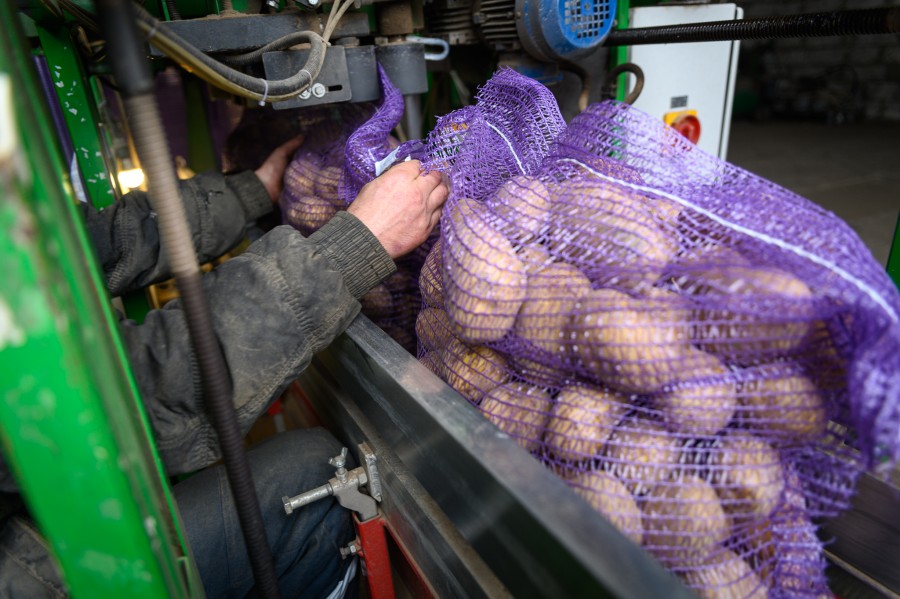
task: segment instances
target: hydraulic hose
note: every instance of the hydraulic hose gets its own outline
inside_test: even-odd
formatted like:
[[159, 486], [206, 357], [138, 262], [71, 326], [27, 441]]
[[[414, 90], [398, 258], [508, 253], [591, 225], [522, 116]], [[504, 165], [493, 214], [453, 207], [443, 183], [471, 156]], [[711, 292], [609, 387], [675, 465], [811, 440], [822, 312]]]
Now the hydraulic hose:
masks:
[[262, 517], [232, 400], [231, 382], [224, 358], [213, 328], [210, 308], [201, 281], [200, 270], [179, 192], [172, 161], [155, 97], [153, 81], [136, 27], [130, 0], [97, 0], [98, 15], [109, 46], [114, 76], [123, 95], [127, 115], [141, 163], [148, 181], [150, 199], [156, 213], [162, 244], [178, 286], [194, 352], [198, 362], [206, 407], [217, 432], [229, 483], [235, 503], [259, 594], [268, 598], [279, 598], [277, 579]]
[[799, 15], [766, 17], [749, 19], [698, 23], [618, 30], [610, 33], [605, 42], [606, 46], [625, 46], [650, 44], [787, 38], [900, 33], [900, 7], [803, 14]]
[[309, 31], [301, 31], [288, 34], [252, 51], [241, 54], [221, 57], [221, 61], [230, 65], [239, 66], [244, 66], [255, 63], [262, 59], [262, 55], [267, 52], [273, 51], [292, 46], [302, 42], [314, 43], [321, 36]]

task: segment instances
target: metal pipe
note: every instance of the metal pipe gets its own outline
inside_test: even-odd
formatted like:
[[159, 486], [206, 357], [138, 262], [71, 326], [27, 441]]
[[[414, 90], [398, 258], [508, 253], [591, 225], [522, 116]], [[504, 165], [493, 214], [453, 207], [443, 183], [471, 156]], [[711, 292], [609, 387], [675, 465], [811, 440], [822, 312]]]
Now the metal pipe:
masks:
[[815, 13], [798, 15], [766, 17], [728, 21], [721, 21], [617, 30], [610, 33], [605, 42], [606, 46], [626, 46], [652, 44], [763, 39], [900, 33], [900, 7]]
[[172, 161], [154, 92], [154, 84], [137, 30], [130, 0], [97, 0], [98, 15], [109, 46], [114, 76], [123, 95], [127, 115], [149, 187], [149, 196], [156, 212], [161, 241], [179, 290], [193, 348], [198, 362], [207, 410], [217, 432], [229, 483], [235, 503], [259, 594], [264, 597], [279, 598], [277, 578], [250, 469], [233, 405], [230, 377], [212, 323], [211, 310], [202, 286], [200, 270], [179, 191]]

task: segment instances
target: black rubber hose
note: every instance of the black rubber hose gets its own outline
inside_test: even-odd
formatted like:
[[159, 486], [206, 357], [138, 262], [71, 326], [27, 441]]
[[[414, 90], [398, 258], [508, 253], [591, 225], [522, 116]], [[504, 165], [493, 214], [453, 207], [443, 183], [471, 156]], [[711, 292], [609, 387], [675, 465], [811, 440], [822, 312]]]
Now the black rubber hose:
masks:
[[651, 44], [762, 39], [805, 37], [839, 36], [900, 33], [900, 9], [896, 7], [767, 17], [728, 21], [722, 21], [618, 30], [611, 32], [604, 43], [608, 46], [625, 46]]
[[240, 521], [259, 595], [268, 598], [279, 598], [278, 583], [255, 488], [232, 401], [231, 382], [222, 351], [212, 325], [211, 311], [202, 285], [200, 271], [178, 188], [172, 161], [154, 92], [153, 82], [136, 27], [130, 0], [96, 0], [101, 24], [109, 45], [114, 75], [123, 94], [126, 111], [140, 160], [148, 182], [150, 198], [156, 213], [162, 244], [178, 286], [194, 352], [198, 362], [206, 407], [217, 432], [229, 483]]
[[176, 4], [176, 0], [164, 0], [171, 20], [181, 20], [181, 16], [177, 8]]
[[622, 74], [628, 72], [632, 73], [636, 77], [636, 82], [632, 91], [624, 98], [623, 102], [630, 105], [634, 104], [642, 92], [645, 80], [643, 71], [637, 64], [625, 62], [617, 66], [608, 73], [605, 80], [605, 86], [612, 87], [615, 83], [617, 77]]
[[275, 40], [255, 50], [241, 54], [220, 57], [220, 61], [230, 65], [239, 66], [244, 66], [255, 63], [262, 59], [262, 55], [266, 52], [273, 51], [292, 46], [305, 41], [313, 44], [314, 38], [319, 36], [308, 31], [301, 31], [299, 32], [293, 32]]

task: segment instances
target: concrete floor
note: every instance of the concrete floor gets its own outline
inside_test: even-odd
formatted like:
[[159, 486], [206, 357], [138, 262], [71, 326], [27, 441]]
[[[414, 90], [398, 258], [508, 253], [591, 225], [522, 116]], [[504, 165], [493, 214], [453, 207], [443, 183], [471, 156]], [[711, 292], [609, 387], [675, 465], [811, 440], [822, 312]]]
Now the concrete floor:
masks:
[[727, 159], [731, 162], [781, 185], [833, 212], [848, 223], [860, 236], [880, 264], [886, 264], [900, 213], [900, 123], [832, 126], [806, 122], [777, 122], [755, 123], [737, 121], [732, 126]]

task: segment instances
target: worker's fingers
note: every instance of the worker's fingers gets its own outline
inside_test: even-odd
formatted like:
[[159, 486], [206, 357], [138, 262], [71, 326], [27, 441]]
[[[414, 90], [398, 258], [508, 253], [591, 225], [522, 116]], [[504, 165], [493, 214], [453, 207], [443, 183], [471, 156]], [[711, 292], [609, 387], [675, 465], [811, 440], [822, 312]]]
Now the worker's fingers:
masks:
[[421, 163], [417, 160], [410, 160], [408, 161], [396, 163], [389, 168], [389, 172], [391, 172], [393, 176], [402, 176], [410, 180], [414, 180], [419, 176], [421, 169]]
[[301, 134], [278, 146], [275, 151], [277, 153], [289, 156], [301, 146], [305, 139], [305, 135]]
[[439, 174], [437, 178], [438, 184], [430, 191], [426, 201], [426, 206], [433, 211], [440, 212], [449, 195], [449, 189], [440, 176]]

